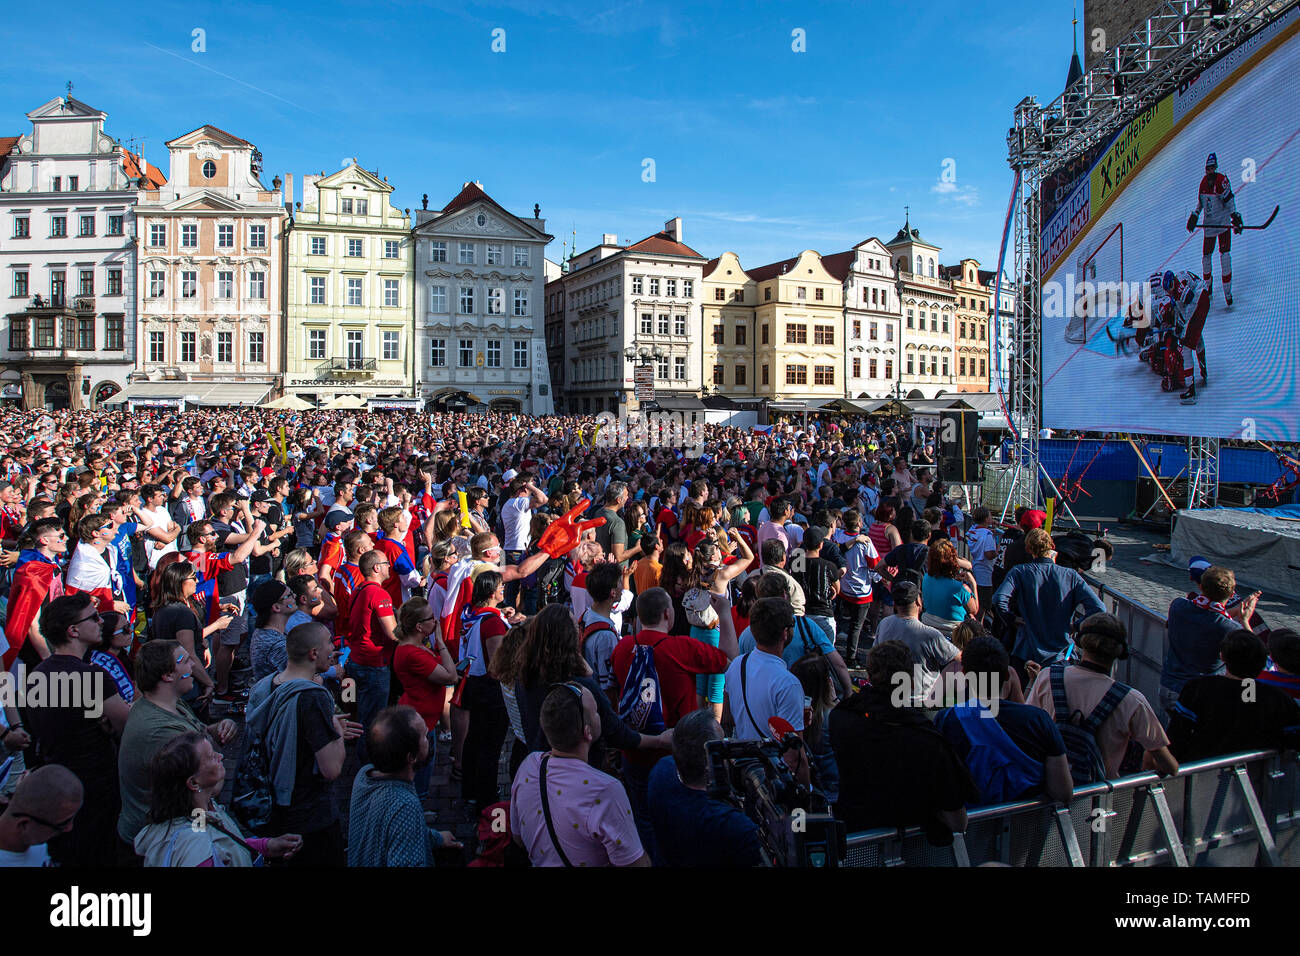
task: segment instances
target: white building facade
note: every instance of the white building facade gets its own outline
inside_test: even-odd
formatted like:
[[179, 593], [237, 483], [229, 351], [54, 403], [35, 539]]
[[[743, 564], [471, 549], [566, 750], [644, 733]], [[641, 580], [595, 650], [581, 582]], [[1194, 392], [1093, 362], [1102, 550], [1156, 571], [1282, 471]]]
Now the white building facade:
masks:
[[899, 379], [899, 356], [901, 313], [892, 254], [877, 238], [872, 237], [856, 245], [848, 252], [823, 259], [829, 271], [844, 278], [845, 338], [847, 344], [845, 397], [851, 399], [875, 399], [895, 396]]
[[156, 188], [165, 181], [160, 171], [131, 155], [103, 130], [107, 114], [69, 96], [53, 99], [27, 114], [32, 132], [5, 141], [6, 149], [0, 149], [0, 294], [6, 298], [0, 340], [0, 394], [29, 408], [96, 408], [124, 387], [137, 359], [134, 205], [140, 183]]
[[655, 401], [662, 410], [701, 409], [700, 394], [705, 383], [701, 300], [704, 257], [684, 243], [682, 219], [669, 220], [662, 231], [628, 246], [619, 246], [616, 235], [604, 234], [601, 244], [570, 257], [567, 271], [552, 290], [563, 305], [563, 340], [551, 348], [562, 348], [566, 382], [559, 409], [564, 414], [637, 411], [641, 406], [635, 397], [634, 377], [637, 364], [654, 367]]
[[470, 182], [440, 210], [417, 210], [412, 236], [414, 243], [414, 309], [417, 338], [416, 361], [418, 392], [431, 408], [480, 410], [545, 415], [555, 413], [544, 335], [545, 246], [551, 241], [537, 205], [532, 218], [516, 216], [491, 199], [477, 182]]

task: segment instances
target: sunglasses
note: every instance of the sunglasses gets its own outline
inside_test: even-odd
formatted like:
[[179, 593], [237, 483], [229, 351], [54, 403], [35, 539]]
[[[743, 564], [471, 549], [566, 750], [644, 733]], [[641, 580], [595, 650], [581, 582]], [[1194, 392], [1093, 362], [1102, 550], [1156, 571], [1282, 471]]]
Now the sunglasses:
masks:
[[90, 616], [81, 619], [74, 623], [77, 625], [91, 621], [98, 623], [102, 623], [102, 616], [98, 610], [94, 610]]
[[27, 818], [38, 824], [52, 829], [58, 831], [64, 831], [72, 824], [75, 818], [75, 814], [71, 817], [61, 823], [54, 823], [32, 814], [15, 812], [14, 816]]

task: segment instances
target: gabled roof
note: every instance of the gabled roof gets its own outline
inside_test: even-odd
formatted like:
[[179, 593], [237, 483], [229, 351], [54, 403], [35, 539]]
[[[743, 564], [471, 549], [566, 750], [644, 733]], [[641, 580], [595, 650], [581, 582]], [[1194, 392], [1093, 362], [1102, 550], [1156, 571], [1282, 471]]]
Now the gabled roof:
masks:
[[26, 115], [32, 119], [63, 115], [75, 115], [89, 117], [106, 115], [100, 111], [75, 98], [59, 96], [43, 104]]
[[471, 181], [464, 184], [460, 192], [435, 215], [417, 227], [417, 231], [428, 228], [429, 224], [480, 201], [489, 205], [509, 219], [518, 223], [522, 228], [549, 240], [554, 237], [539, 230], [528, 222], [511, 212], [491, 198], [482, 188], [479, 183]]
[[442, 209], [443, 214], [449, 213], [465, 207], [479, 200], [485, 200], [500, 208], [504, 209], [487, 195], [478, 182], [468, 182], [463, 185], [462, 190], [449, 202]]
[[351, 162], [337, 171], [316, 180], [315, 185], [319, 188], [322, 184], [330, 185], [332, 180], [346, 176], [350, 173], [370, 182], [377, 188], [393, 191], [394, 187], [386, 182], [375, 173], [366, 169], [355, 162]]
[[137, 157], [123, 147], [120, 147], [123, 156], [122, 167], [126, 176], [130, 179], [145, 178], [144, 187], [157, 189], [166, 184], [167, 178], [158, 168], [149, 164], [147, 160], [142, 157]]
[[705, 257], [690, 247], [677, 241], [667, 232], [661, 231], [627, 247], [626, 251], [660, 255], [672, 255], [690, 258], [704, 259]]
[[206, 124], [179, 136], [165, 143], [169, 146], [196, 133], [207, 131], [214, 134], [225, 140], [228, 145], [244, 146], [255, 148], [251, 143], [210, 124]]
[[735, 261], [740, 273], [741, 279], [728, 281], [747, 281], [752, 278], [749, 272], [740, 264], [739, 257], [733, 252], [728, 252], [720, 256], [710, 260], [705, 265], [703, 269], [703, 278], [707, 278], [717, 270], [724, 256], [731, 256]]

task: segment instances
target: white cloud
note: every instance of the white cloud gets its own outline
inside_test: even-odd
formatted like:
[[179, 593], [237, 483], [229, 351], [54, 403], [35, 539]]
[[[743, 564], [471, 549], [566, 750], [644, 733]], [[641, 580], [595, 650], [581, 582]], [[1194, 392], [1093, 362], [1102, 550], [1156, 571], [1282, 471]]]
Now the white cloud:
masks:
[[969, 207], [977, 205], [979, 201], [977, 188], [973, 186], [960, 187], [954, 182], [940, 179], [931, 186], [930, 192], [939, 196], [941, 201], [949, 201], [959, 203]]

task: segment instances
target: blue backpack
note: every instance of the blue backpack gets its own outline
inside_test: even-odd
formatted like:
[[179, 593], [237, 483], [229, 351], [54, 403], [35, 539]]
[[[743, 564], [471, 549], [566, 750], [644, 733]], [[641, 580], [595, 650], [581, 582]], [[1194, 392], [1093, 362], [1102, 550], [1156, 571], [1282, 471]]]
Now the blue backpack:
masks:
[[658, 735], [666, 729], [663, 712], [661, 686], [654, 660], [654, 650], [666, 637], [651, 645], [636, 644], [633, 648], [633, 657], [619, 702], [619, 718], [642, 734]]
[[982, 804], [1007, 802], [1020, 796], [1030, 789], [1043, 783], [1044, 767], [1021, 750], [987, 709], [976, 700], [951, 708], [970, 744], [967, 766], [973, 780], [980, 791]]

